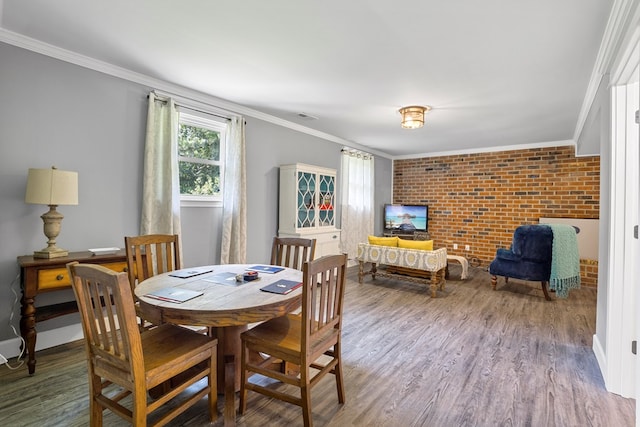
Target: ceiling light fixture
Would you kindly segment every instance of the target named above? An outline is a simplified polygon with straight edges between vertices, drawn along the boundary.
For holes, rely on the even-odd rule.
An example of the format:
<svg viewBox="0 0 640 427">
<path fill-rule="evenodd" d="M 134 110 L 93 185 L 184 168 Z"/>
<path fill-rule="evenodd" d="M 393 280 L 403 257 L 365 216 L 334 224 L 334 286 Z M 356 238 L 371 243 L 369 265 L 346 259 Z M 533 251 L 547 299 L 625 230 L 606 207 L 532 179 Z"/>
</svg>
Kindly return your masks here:
<svg viewBox="0 0 640 427">
<path fill-rule="evenodd" d="M 400 109 L 399 112 L 402 115 L 401 124 L 402 127 L 408 129 L 414 129 L 421 128 L 424 124 L 425 114 L 431 110 L 431 107 L 427 106 L 408 106 Z"/>
</svg>

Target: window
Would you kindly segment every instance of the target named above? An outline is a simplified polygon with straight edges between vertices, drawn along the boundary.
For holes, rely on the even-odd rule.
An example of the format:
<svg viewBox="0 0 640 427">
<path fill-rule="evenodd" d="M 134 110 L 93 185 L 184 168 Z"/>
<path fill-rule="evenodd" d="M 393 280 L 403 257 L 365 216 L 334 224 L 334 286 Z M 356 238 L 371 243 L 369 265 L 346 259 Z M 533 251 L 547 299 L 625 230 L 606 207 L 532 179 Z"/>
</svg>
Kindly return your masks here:
<svg viewBox="0 0 640 427">
<path fill-rule="evenodd" d="M 182 206 L 208 206 L 217 205 L 222 202 L 222 195 L 224 166 L 222 160 L 224 156 L 224 145 L 227 123 L 222 119 L 206 118 L 181 112 L 179 122 L 178 151 L 179 174 L 181 201 Z"/>
</svg>

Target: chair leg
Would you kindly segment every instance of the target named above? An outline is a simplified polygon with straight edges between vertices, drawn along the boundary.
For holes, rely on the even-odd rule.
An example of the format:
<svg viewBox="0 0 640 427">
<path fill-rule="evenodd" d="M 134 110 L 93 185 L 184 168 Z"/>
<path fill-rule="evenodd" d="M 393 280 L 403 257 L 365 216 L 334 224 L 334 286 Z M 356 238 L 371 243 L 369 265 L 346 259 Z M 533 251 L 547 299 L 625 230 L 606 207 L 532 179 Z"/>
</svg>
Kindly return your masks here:
<svg viewBox="0 0 640 427">
<path fill-rule="evenodd" d="M 90 388 L 90 394 L 91 398 L 90 403 L 90 425 L 93 427 L 102 427 L 103 423 L 103 412 L 104 408 L 100 404 L 96 398 L 102 393 L 102 385 L 101 378 L 95 375 L 91 375 L 89 384 Z"/>
<path fill-rule="evenodd" d="M 209 373 L 208 377 L 209 387 L 209 405 L 210 421 L 213 422 L 217 419 L 218 415 L 217 414 L 217 378 L 216 359 L 217 357 L 215 349 L 212 355 L 208 362 L 209 366 Z"/>
<path fill-rule="evenodd" d="M 338 362 L 334 368 L 334 373 L 336 381 L 337 390 L 338 398 L 339 403 L 343 404 L 345 401 L 345 393 L 343 380 L 342 369 L 341 348 L 341 344 L 337 343 L 334 347 L 334 353 L 333 357 L 337 358 Z"/>
<path fill-rule="evenodd" d="M 134 384 L 134 389 L 132 395 L 133 401 L 133 405 L 132 424 L 135 426 L 146 427 L 147 423 L 147 397 L 144 389 L 136 387 Z"/>
<path fill-rule="evenodd" d="M 301 406 L 303 417 L 304 427 L 313 427 L 313 422 L 311 412 L 311 400 L 310 391 L 311 387 L 310 382 L 310 368 L 308 363 L 304 363 L 304 364 L 300 366 L 300 384 Z"/>
<path fill-rule="evenodd" d="M 495 292 L 496 289 L 497 283 L 497 276 L 493 275 L 491 277 L 491 284 L 492 288 Z"/>
<path fill-rule="evenodd" d="M 241 387 L 239 395 L 239 413 L 243 415 L 246 410 L 247 402 L 247 390 L 245 386 L 247 380 L 246 365 L 248 362 L 248 352 L 245 344 L 243 341 L 241 351 Z"/>
<path fill-rule="evenodd" d="M 547 301 L 551 301 L 551 297 L 549 296 L 547 288 L 548 282 L 544 281 L 542 281 L 541 284 L 542 288 L 545 298 Z"/>
<path fill-rule="evenodd" d="M 306 384 L 301 384 L 301 391 L 302 407 L 304 427 L 313 427 L 313 422 L 311 414 L 310 386 L 307 380 Z"/>
</svg>

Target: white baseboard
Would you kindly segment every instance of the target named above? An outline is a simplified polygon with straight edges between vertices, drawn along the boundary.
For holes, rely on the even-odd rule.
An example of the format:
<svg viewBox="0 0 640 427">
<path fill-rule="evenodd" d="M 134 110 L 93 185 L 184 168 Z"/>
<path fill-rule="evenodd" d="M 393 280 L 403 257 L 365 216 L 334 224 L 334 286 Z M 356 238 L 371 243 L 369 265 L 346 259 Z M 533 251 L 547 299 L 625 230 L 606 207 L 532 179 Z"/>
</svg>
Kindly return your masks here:
<svg viewBox="0 0 640 427">
<path fill-rule="evenodd" d="M 599 367 L 605 383 L 605 387 L 609 392 L 613 392 L 608 388 L 607 371 L 607 359 L 605 353 L 601 344 L 597 336 L 598 335 L 593 334 L 593 340 L 592 349 L 594 353 Z"/>
<path fill-rule="evenodd" d="M 78 324 L 73 324 L 51 330 L 38 333 L 36 344 L 36 351 L 57 346 L 63 344 L 79 340 L 84 338 L 82 326 L 79 322 Z"/>
<path fill-rule="evenodd" d="M 36 343 L 36 351 L 46 349 L 84 338 L 81 324 L 73 324 L 42 332 L 38 332 Z M 0 353 L 7 358 L 13 358 L 18 356 L 20 352 L 21 339 L 16 337 L 4 341 L 0 341 Z"/>
<path fill-rule="evenodd" d="M 20 346 L 21 340 L 18 338 L 13 338 L 8 340 L 0 341 L 0 352 L 5 358 L 9 359 L 18 356 L 20 351 Z"/>
</svg>

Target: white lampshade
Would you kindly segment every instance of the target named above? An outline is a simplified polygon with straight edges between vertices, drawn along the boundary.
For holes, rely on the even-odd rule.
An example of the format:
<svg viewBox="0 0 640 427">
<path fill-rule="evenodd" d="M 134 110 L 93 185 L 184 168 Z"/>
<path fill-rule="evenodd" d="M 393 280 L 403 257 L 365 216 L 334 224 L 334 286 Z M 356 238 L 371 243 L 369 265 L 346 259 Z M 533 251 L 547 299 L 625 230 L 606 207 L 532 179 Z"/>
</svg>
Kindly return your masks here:
<svg viewBox="0 0 640 427">
<path fill-rule="evenodd" d="M 28 176 L 25 202 L 31 204 L 56 205 L 78 205 L 78 172 L 62 171 L 53 167 L 50 169 L 29 169 Z"/>
</svg>

